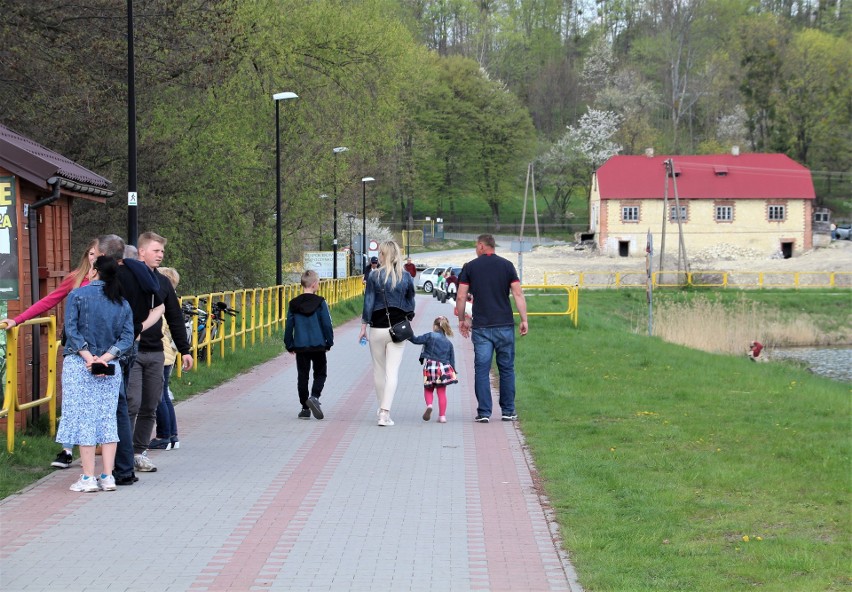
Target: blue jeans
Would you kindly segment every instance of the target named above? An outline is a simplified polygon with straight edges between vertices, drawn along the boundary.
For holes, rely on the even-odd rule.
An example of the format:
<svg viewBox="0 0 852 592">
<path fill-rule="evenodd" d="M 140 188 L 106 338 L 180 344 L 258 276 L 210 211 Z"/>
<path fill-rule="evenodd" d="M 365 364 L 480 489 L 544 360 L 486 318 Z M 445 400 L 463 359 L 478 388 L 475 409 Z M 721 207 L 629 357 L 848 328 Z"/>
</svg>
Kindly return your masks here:
<svg viewBox="0 0 852 592">
<path fill-rule="evenodd" d="M 499 385 L 500 391 L 499 402 L 503 415 L 515 415 L 515 380 L 514 365 L 515 343 L 514 326 L 502 326 L 498 327 L 476 328 L 472 329 L 471 338 L 474 346 L 475 392 L 478 404 L 477 411 L 479 416 L 490 417 L 492 413 L 492 398 L 489 373 L 492 365 L 492 358 L 496 353 L 496 359 L 499 375 Z"/>
<path fill-rule="evenodd" d="M 117 425 L 119 441 L 117 445 L 114 467 L 114 474 L 116 478 L 126 478 L 134 475 L 134 455 L 132 441 L 133 433 L 128 412 L 127 395 L 127 384 L 131 367 L 134 363 L 138 349 L 138 341 L 135 341 L 130 351 L 118 360 L 122 371 L 122 381 L 117 408 Z"/>
<path fill-rule="evenodd" d="M 176 417 L 173 404 L 168 394 L 170 377 L 174 365 L 168 365 L 164 367 L 164 377 L 162 397 L 158 405 L 156 412 L 156 435 L 158 439 L 168 439 L 174 442 L 178 440 L 178 435 Z"/>
</svg>

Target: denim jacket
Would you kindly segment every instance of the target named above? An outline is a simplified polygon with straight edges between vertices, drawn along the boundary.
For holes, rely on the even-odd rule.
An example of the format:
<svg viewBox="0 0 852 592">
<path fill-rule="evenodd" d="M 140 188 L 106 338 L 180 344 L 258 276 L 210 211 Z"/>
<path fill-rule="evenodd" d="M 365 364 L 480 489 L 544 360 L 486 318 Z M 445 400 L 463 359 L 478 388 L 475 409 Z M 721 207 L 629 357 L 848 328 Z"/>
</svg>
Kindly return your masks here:
<svg viewBox="0 0 852 592">
<path fill-rule="evenodd" d="M 67 340 L 64 351 L 65 356 L 77 354 L 82 350 L 87 350 L 95 357 L 108 352 L 117 358 L 131 349 L 134 343 L 133 317 L 129 304 L 123 298 L 120 305 L 109 300 L 103 292 L 103 281 L 95 280 L 89 284 L 72 291 L 67 298 L 64 326 Z"/>
<path fill-rule="evenodd" d="M 407 272 L 403 272 L 400 280 L 394 288 L 390 288 L 390 279 L 386 278 L 384 269 L 379 268 L 369 274 L 365 288 L 362 318 L 363 323 L 371 324 L 371 319 L 375 311 L 384 309 L 386 305 L 385 298 L 387 299 L 387 308 L 395 308 L 404 312 L 409 319 L 413 318 L 415 290 L 412 278 Z"/>
<path fill-rule="evenodd" d="M 449 340 L 442 332 L 435 331 L 421 335 L 412 337 L 409 341 L 416 344 L 424 344 L 419 358 L 430 359 L 446 364 L 450 364 L 455 368 L 454 347 Z"/>
</svg>

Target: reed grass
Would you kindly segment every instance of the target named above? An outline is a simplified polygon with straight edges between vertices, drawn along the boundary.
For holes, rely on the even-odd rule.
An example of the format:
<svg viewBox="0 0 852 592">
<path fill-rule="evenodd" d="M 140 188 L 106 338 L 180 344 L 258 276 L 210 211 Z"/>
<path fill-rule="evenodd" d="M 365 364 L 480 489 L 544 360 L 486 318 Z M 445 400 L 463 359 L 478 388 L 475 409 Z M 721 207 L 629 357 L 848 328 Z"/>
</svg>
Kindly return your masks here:
<svg viewBox="0 0 852 592">
<path fill-rule="evenodd" d="M 760 299 L 755 299 L 756 293 L 737 293 L 724 299 L 717 294 L 690 293 L 660 294 L 654 306 L 653 333 L 666 341 L 709 352 L 741 355 L 747 353 L 749 343 L 754 340 L 761 342 L 770 352 L 773 347 L 831 345 L 852 343 L 852 325 L 849 321 L 849 311 L 835 310 L 833 304 L 845 302 L 848 309 L 850 293 L 825 292 L 816 294 L 798 293 L 801 301 L 811 298 L 828 299 L 831 305 L 821 309 L 811 306 L 809 311 L 774 306 L 771 301 L 772 294 L 760 294 Z M 639 333 L 646 333 L 646 321 L 642 320 L 635 329 Z M 789 295 L 775 294 L 780 297 Z"/>
</svg>

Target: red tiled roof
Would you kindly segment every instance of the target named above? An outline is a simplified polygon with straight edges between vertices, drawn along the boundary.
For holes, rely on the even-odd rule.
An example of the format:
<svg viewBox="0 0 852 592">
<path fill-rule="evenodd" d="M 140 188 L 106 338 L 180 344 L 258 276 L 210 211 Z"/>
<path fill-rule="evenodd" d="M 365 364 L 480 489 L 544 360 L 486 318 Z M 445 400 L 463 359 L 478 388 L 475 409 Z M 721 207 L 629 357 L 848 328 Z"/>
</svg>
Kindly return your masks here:
<svg viewBox="0 0 852 592">
<path fill-rule="evenodd" d="M 810 171 L 785 155 L 779 154 L 749 154 L 735 156 L 730 154 L 716 155 L 669 156 L 614 156 L 597 170 L 597 180 L 601 199 L 661 199 L 665 190 L 665 160 L 673 159 L 678 195 L 679 199 L 815 199 L 815 193 Z M 674 198 L 674 185 L 669 181 L 668 196 Z"/>
<path fill-rule="evenodd" d="M 0 123 L 0 164 L 11 171 L 35 184 L 45 187 L 47 179 L 55 176 L 67 180 L 76 182 L 97 190 L 81 188 L 84 192 L 110 195 L 114 192 L 105 189 L 110 185 L 110 181 L 67 158 L 15 132 L 4 125 Z"/>
</svg>

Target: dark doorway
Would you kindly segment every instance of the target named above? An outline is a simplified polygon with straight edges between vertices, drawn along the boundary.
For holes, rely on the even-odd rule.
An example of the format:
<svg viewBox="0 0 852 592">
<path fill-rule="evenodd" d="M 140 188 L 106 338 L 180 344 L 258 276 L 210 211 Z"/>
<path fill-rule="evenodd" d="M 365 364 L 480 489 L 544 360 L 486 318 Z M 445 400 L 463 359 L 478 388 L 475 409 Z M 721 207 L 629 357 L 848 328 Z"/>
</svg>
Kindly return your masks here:
<svg viewBox="0 0 852 592">
<path fill-rule="evenodd" d="M 781 250 L 783 258 L 786 259 L 792 258 L 793 254 L 793 247 L 794 243 L 791 241 L 781 241 Z"/>
<path fill-rule="evenodd" d="M 619 241 L 619 256 L 624 257 L 629 257 L 629 241 Z"/>
</svg>

